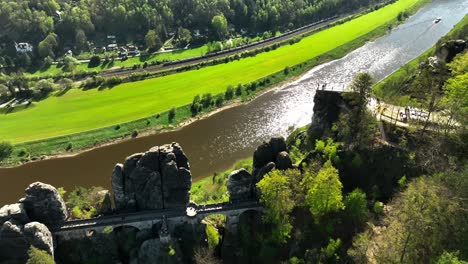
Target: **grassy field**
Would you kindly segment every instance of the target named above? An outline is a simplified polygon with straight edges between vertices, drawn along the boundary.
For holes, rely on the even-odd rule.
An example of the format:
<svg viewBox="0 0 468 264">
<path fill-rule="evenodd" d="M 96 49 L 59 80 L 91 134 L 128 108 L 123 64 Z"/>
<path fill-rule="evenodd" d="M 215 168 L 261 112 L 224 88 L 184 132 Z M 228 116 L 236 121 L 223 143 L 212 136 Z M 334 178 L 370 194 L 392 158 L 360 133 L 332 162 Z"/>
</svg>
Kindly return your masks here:
<svg viewBox="0 0 468 264">
<path fill-rule="evenodd" d="M 61 96 L 53 96 L 36 104 L 28 109 L 0 116 L 0 138 L 16 143 L 47 138 L 84 131 L 126 122 L 155 114 L 167 110 L 171 107 L 185 105 L 191 102 L 194 96 L 198 94 L 209 93 L 217 94 L 225 90 L 228 85 L 250 82 L 283 69 L 287 66 L 296 65 L 347 43 L 365 34 L 394 19 L 398 13 L 417 4 L 421 0 L 399 0 L 398 2 L 340 25 L 328 29 L 308 37 L 296 44 L 283 46 L 273 51 L 260 54 L 256 56 L 229 63 L 142 81 L 122 84 L 111 89 L 100 90 L 96 89 L 84 91 L 77 89 L 73 89 Z"/>
</svg>

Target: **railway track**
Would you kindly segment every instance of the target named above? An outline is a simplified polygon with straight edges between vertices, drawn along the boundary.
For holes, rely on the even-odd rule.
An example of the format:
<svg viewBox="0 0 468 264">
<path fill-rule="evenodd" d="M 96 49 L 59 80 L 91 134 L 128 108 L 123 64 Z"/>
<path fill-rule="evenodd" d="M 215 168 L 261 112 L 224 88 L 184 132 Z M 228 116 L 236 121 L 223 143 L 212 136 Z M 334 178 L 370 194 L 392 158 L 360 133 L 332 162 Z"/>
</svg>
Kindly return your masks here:
<svg viewBox="0 0 468 264">
<path fill-rule="evenodd" d="M 188 66 L 196 65 L 201 63 L 224 58 L 237 54 L 269 46 L 289 40 L 304 34 L 308 34 L 318 29 L 325 27 L 330 24 L 335 22 L 342 18 L 358 13 L 362 10 L 360 10 L 352 14 L 331 17 L 302 27 L 278 36 L 239 47 L 219 52 L 196 57 L 168 62 L 160 65 L 151 65 L 145 68 L 133 69 L 106 70 L 98 74 L 104 77 L 125 77 L 135 73 L 147 72 L 150 73 L 169 71 Z"/>
</svg>

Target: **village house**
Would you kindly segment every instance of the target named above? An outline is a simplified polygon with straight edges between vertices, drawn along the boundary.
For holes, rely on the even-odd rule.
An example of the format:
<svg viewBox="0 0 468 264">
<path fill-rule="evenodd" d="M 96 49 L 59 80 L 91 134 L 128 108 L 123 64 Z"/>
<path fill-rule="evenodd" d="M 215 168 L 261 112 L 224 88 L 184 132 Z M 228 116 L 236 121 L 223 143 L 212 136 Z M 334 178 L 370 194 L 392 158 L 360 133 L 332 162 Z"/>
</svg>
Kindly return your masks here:
<svg viewBox="0 0 468 264">
<path fill-rule="evenodd" d="M 23 42 L 24 43 L 15 43 L 15 47 L 17 52 L 19 53 L 23 53 L 32 52 L 33 48 L 33 46 L 31 44 Z"/>
</svg>

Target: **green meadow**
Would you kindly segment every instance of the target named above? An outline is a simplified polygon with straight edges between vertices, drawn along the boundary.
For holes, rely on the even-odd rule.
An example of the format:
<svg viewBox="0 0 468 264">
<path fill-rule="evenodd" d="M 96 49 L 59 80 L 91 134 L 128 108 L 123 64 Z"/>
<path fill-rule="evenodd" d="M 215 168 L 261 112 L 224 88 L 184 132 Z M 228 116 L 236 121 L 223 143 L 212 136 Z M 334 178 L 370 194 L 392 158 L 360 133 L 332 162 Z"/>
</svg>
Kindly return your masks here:
<svg viewBox="0 0 468 264">
<path fill-rule="evenodd" d="M 399 12 L 409 9 L 422 0 L 399 0 L 397 2 L 340 25 L 324 30 L 305 38 L 293 45 L 286 45 L 272 51 L 259 54 L 255 56 L 228 63 L 137 82 L 121 84 L 110 89 L 94 89 L 88 90 L 72 89 L 62 96 L 54 95 L 21 111 L 0 115 L 0 138 L 16 144 L 23 142 L 48 138 L 96 129 L 147 117 L 167 110 L 171 108 L 189 104 L 195 95 L 207 93 L 217 94 L 225 91 L 228 85 L 236 85 L 240 83 L 248 83 L 273 73 L 281 71 L 287 66 L 292 66 L 304 62 L 342 46 L 378 28 L 395 19 Z"/>
</svg>

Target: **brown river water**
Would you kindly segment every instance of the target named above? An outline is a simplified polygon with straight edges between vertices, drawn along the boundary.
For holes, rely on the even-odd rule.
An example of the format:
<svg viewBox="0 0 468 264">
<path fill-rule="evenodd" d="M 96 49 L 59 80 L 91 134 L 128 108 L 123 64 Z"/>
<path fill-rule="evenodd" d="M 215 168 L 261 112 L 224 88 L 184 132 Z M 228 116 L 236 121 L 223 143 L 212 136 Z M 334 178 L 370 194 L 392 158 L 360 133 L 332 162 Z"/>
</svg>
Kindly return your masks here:
<svg viewBox="0 0 468 264">
<path fill-rule="evenodd" d="M 125 157 L 133 153 L 144 152 L 153 146 L 174 142 L 179 142 L 188 156 L 193 174 L 195 180 L 229 168 L 236 160 L 251 156 L 255 148 L 265 140 L 277 135 L 286 136 L 295 128 L 305 125 L 310 122 L 313 112 L 313 99 L 317 85 L 326 84 L 328 88 L 343 89 L 357 72 L 369 71 L 377 81 L 383 79 L 408 61 L 416 57 L 436 43 L 439 38 L 447 33 L 468 11 L 468 0 L 434 0 L 400 26 L 394 29 L 388 34 L 350 53 L 341 59 L 315 67 L 296 81 L 284 85 L 264 94 L 247 104 L 230 108 L 177 130 L 124 141 L 111 145 L 97 148 L 72 157 L 59 158 L 29 163 L 17 167 L 0 169 L 0 204 L 13 203 L 23 196 L 25 188 L 32 182 L 39 181 L 51 184 L 57 187 L 62 186 L 69 192 L 76 186 L 102 186 L 110 189 L 110 177 L 115 164 L 124 161 Z M 443 18 L 440 23 L 434 25 L 433 20 L 439 16 Z"/>
</svg>

